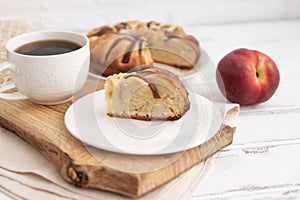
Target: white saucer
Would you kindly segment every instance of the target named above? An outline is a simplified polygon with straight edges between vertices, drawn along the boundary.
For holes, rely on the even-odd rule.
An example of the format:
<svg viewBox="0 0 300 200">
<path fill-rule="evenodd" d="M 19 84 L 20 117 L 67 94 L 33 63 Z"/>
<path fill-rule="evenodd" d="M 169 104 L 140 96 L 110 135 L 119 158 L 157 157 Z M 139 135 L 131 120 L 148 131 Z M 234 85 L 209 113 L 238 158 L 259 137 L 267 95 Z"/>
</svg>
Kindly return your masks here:
<svg viewBox="0 0 300 200">
<path fill-rule="evenodd" d="M 197 94 L 190 92 L 189 97 L 191 104 L 189 111 L 180 119 L 176 121 L 144 121 L 132 119 L 125 119 L 106 116 L 106 107 L 104 99 L 104 90 L 100 90 L 83 97 L 75 102 L 69 107 L 65 115 L 65 124 L 70 133 L 76 138 L 89 145 L 105 150 L 119 153 L 145 155 L 156 155 L 173 153 L 183 151 L 199 145 L 207 141 L 217 133 L 222 123 L 222 117 L 220 112 L 211 101 Z"/>
</svg>

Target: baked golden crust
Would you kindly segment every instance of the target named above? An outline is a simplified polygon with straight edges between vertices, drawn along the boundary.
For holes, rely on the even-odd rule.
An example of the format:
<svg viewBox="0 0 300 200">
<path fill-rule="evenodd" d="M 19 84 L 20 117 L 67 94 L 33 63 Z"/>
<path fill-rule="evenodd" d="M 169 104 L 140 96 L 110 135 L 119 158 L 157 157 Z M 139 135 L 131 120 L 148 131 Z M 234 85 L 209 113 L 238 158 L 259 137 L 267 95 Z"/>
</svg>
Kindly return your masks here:
<svg viewBox="0 0 300 200">
<path fill-rule="evenodd" d="M 106 25 L 99 28 L 94 29 L 87 34 L 90 40 L 91 58 L 91 67 L 100 74 L 107 76 L 114 73 L 125 72 L 139 65 L 151 65 L 155 62 L 161 63 L 181 68 L 192 68 L 198 62 L 200 54 L 199 42 L 192 36 L 186 34 L 180 26 L 172 25 L 166 25 L 155 22 L 149 22 L 129 21 L 110 26 Z M 109 58 L 105 56 L 107 52 L 119 55 Z M 127 55 L 130 59 L 124 59 Z"/>
<path fill-rule="evenodd" d="M 92 69 L 96 70 L 97 72 L 106 76 L 116 73 L 124 72 L 128 71 L 136 66 L 149 65 L 153 64 L 151 53 L 147 45 L 145 38 L 139 36 L 133 33 L 125 33 L 121 34 L 105 34 L 100 37 L 90 39 L 91 43 L 91 60 L 90 64 Z"/>
</svg>

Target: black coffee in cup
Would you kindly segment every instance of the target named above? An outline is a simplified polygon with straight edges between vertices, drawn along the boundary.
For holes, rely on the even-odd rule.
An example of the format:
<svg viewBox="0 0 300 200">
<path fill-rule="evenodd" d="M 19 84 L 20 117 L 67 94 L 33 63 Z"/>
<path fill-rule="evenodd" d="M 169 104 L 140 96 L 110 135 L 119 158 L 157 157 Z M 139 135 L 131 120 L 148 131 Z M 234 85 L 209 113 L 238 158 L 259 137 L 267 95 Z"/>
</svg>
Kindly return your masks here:
<svg viewBox="0 0 300 200">
<path fill-rule="evenodd" d="M 40 40 L 42 41 L 37 41 L 29 43 L 26 44 L 21 46 L 14 50 L 17 53 L 23 54 L 25 55 L 42 56 L 54 55 L 67 53 L 78 49 L 82 47 L 81 46 L 75 43 L 69 41 L 61 40 Z"/>
</svg>

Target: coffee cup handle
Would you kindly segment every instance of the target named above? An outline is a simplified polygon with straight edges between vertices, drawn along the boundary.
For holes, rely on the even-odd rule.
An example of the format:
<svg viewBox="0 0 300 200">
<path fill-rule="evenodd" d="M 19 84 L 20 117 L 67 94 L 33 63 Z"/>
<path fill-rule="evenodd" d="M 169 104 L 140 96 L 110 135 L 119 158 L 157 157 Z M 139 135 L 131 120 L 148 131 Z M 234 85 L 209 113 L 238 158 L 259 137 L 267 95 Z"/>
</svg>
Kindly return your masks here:
<svg viewBox="0 0 300 200">
<path fill-rule="evenodd" d="M 28 97 L 21 93 L 17 91 L 16 92 L 8 93 L 4 93 L 4 92 L 13 88 L 15 88 L 15 83 L 11 82 L 8 82 L 4 80 L 5 76 L 1 76 L 1 72 L 8 70 L 12 72 L 13 73 L 16 69 L 14 64 L 7 62 L 2 62 L 4 63 L 0 63 L 0 97 L 1 99 L 12 100 L 19 100 L 28 99 Z M 1 83 L 2 82 L 4 83 Z"/>
</svg>

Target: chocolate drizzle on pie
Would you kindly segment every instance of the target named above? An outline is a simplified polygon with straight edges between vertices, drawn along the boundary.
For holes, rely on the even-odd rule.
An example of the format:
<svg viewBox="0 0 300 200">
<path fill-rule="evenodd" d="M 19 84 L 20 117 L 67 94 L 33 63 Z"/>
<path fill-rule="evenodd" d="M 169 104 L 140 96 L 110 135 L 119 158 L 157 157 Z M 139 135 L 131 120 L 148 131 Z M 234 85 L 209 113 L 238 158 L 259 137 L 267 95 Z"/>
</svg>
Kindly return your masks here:
<svg viewBox="0 0 300 200">
<path fill-rule="evenodd" d="M 141 63 L 142 65 L 143 60 L 142 56 L 143 46 L 144 39 L 134 34 L 125 33 L 121 33 L 118 35 L 121 35 L 121 38 L 115 40 L 110 47 L 107 52 L 105 56 L 106 61 L 107 60 L 113 49 L 117 47 L 118 44 L 124 40 L 130 41 L 131 43 L 127 49 L 125 54 L 123 56 L 121 62 L 125 64 L 129 63 L 130 59 L 132 54 L 135 49 L 134 48 L 138 42 L 138 52 Z M 124 38 L 123 36 L 124 34 Z"/>
<path fill-rule="evenodd" d="M 132 42 L 130 46 L 128 48 L 121 61 L 123 63 L 128 63 L 130 59 L 132 52 L 134 49 L 135 43 L 137 42 Z"/>
<path fill-rule="evenodd" d="M 146 23 L 147 27 L 153 29 L 157 29 L 161 27 L 161 24 L 157 22 L 153 21 L 148 21 L 150 22 Z"/>
<path fill-rule="evenodd" d="M 120 42 L 124 40 L 131 41 L 133 41 L 131 39 L 127 38 L 120 38 L 116 40 L 115 40 L 111 46 L 110 47 L 105 56 L 106 61 L 109 56 L 111 52 Z"/>
<path fill-rule="evenodd" d="M 141 66 L 142 65 L 144 64 L 143 54 L 142 56 L 143 48 L 143 43 L 146 41 L 141 39 L 139 42 L 138 50 L 139 58 L 141 62 Z"/>
<path fill-rule="evenodd" d="M 141 72 L 142 71 L 153 68 L 155 67 L 152 66 L 141 66 L 143 67 L 139 68 Z"/>
<path fill-rule="evenodd" d="M 153 83 L 148 83 L 148 85 L 152 92 L 154 98 L 161 98 L 156 87 Z"/>
<path fill-rule="evenodd" d="M 124 78 L 126 79 L 132 77 L 136 77 L 142 80 L 147 83 L 153 95 L 153 97 L 157 99 L 157 98 L 161 98 L 155 85 L 147 80 L 144 76 L 141 76 L 143 72 L 147 72 L 148 74 L 148 72 L 152 73 L 149 71 L 140 71 L 138 72 L 134 73 L 136 74 L 130 74 L 125 76 Z M 138 73 L 140 73 L 141 72 L 140 76 Z"/>
<path fill-rule="evenodd" d="M 140 39 L 139 44 L 138 51 L 140 55 L 142 54 L 143 46 L 143 42 L 145 41 L 141 40 Z"/>
<path fill-rule="evenodd" d="M 167 31 L 163 31 L 165 32 L 165 36 L 169 39 L 176 38 L 181 38 L 180 35 L 179 35 L 175 32 Z"/>
<path fill-rule="evenodd" d="M 143 61 L 142 54 L 143 48 L 143 44 L 144 40 L 140 38 L 136 41 L 132 42 L 132 43 L 128 48 L 126 52 L 123 57 L 121 62 L 124 63 L 128 63 L 130 59 L 131 55 L 134 50 L 134 48 L 137 42 L 138 42 L 138 52 L 141 63 L 141 65 Z"/>
<path fill-rule="evenodd" d="M 150 22 L 147 22 L 146 26 L 149 28 L 151 25 L 152 21 L 148 21 Z"/>
<path fill-rule="evenodd" d="M 199 45 L 198 41 L 193 36 L 189 35 L 181 36 L 180 33 L 179 33 L 175 31 L 169 31 L 165 30 L 164 32 L 167 39 L 174 39 L 176 38 L 181 39 L 185 39 L 189 40 L 198 45 Z"/>
<path fill-rule="evenodd" d="M 121 27 L 125 29 L 127 28 L 127 23 L 123 22 L 121 22 Z"/>
</svg>

